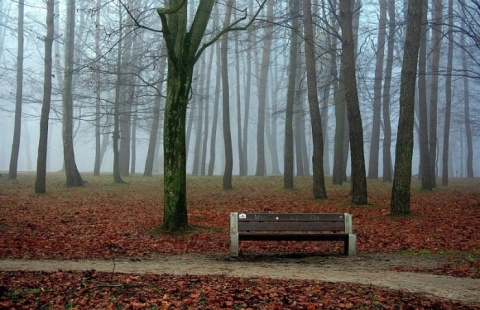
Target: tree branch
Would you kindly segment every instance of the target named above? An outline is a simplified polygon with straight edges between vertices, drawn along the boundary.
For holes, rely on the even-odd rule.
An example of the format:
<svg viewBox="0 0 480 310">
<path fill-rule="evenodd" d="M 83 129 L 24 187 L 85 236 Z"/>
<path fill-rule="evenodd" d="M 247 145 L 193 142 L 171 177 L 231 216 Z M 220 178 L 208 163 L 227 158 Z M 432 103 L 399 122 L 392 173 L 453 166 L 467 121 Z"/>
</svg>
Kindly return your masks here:
<svg viewBox="0 0 480 310">
<path fill-rule="evenodd" d="M 242 10 L 245 12 L 244 16 L 239 19 L 231 24 L 231 25 L 227 27 L 222 30 L 209 41 L 204 44 L 203 45 L 196 54 L 195 59 L 196 62 L 198 59 L 202 54 L 205 49 L 216 42 L 218 40 L 226 33 L 232 31 L 246 30 L 256 19 L 257 21 L 257 17 L 262 10 L 265 5 L 267 1 L 268 0 L 263 0 L 258 9 L 250 21 L 244 26 L 240 27 L 236 27 L 239 23 L 247 18 L 247 10 Z"/>
</svg>

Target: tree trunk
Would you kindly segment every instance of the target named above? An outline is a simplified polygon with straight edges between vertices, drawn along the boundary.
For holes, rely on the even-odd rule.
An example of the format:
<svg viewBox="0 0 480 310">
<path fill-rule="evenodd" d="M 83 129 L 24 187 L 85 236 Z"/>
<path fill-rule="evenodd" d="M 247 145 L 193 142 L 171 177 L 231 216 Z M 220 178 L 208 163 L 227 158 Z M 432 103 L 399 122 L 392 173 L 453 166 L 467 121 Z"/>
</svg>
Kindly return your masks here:
<svg viewBox="0 0 480 310">
<path fill-rule="evenodd" d="M 406 214 L 410 214 L 410 191 L 412 164 L 413 144 L 414 108 L 415 90 L 415 83 L 417 72 L 417 66 L 420 41 L 422 13 L 422 2 L 417 0 L 408 0 L 407 30 L 404 47 L 404 53 L 401 76 L 400 95 L 400 113 L 398 126 L 395 165 L 391 202 L 391 212 L 393 215 Z"/>
<path fill-rule="evenodd" d="M 433 18 L 434 22 L 432 29 L 432 62 L 431 69 L 432 67 L 431 78 L 430 113 L 430 118 L 429 155 L 431 180 L 433 187 L 436 187 L 436 181 L 437 171 L 436 167 L 437 151 L 437 133 L 438 111 L 438 89 L 440 53 L 442 36 L 443 2 L 442 0 L 434 0 Z"/>
<path fill-rule="evenodd" d="M 137 133 L 138 113 L 138 107 L 136 106 L 132 116 L 131 133 L 131 147 L 130 170 L 130 174 L 135 174 L 136 172 L 136 143 Z"/>
<path fill-rule="evenodd" d="M 121 87 L 124 83 L 121 71 L 122 61 L 122 51 L 124 44 L 123 40 L 120 40 L 117 47 L 116 72 L 115 96 L 114 103 L 114 127 L 112 136 L 113 146 L 112 144 L 113 152 L 113 179 L 114 183 L 124 183 L 121 177 L 120 164 L 120 153 L 119 149 L 120 131 L 120 118 L 121 110 L 120 112 L 121 100 Z M 120 8 L 118 8 L 119 27 L 120 31 L 119 36 L 121 39 L 123 36 L 123 20 Z"/>
<path fill-rule="evenodd" d="M 293 132 L 293 110 L 295 98 L 296 84 L 296 77 L 298 50 L 299 12 L 300 4 L 298 0 L 290 0 L 290 17 L 292 22 L 289 58 L 288 77 L 288 83 L 286 108 L 285 129 L 284 161 L 284 187 L 288 189 L 294 189 L 294 155 Z"/>
<path fill-rule="evenodd" d="M 379 24 L 377 41 L 376 60 L 375 68 L 374 87 L 373 110 L 373 116 L 371 137 L 370 146 L 368 178 L 371 179 L 378 179 L 379 154 L 380 136 L 381 111 L 383 70 L 384 62 L 384 50 L 386 34 L 387 0 L 379 0 L 380 10 Z"/>
<path fill-rule="evenodd" d="M 332 40 L 330 48 L 331 60 L 332 66 L 331 68 L 334 79 L 334 86 L 335 118 L 334 150 L 333 160 L 334 159 L 332 178 L 333 184 L 342 185 L 344 180 L 344 168 L 345 164 L 343 155 L 344 151 L 343 147 L 345 120 L 345 92 L 343 78 L 343 70 L 340 70 L 340 77 L 337 68 L 337 37 L 332 35 Z M 333 10 L 336 10 L 336 2 L 333 2 Z M 332 23 L 337 20 L 332 18 Z M 338 28 L 337 23 L 334 28 Z"/>
<path fill-rule="evenodd" d="M 205 124 L 204 127 L 203 143 L 202 148 L 202 159 L 200 173 L 202 176 L 206 176 L 207 160 L 208 139 L 209 125 L 209 109 L 208 102 L 210 102 L 210 88 L 212 73 L 213 61 L 215 52 L 212 48 L 209 57 L 208 66 L 207 70 L 208 74 L 206 80 L 206 84 L 204 94 L 206 103 L 204 109 L 204 116 L 203 114 Z"/>
<path fill-rule="evenodd" d="M 268 23 L 265 27 L 265 35 L 259 81 L 258 92 L 258 111 L 257 134 L 257 159 L 256 176 L 263 176 L 266 174 L 265 159 L 265 119 L 266 107 L 265 103 L 266 99 L 266 93 L 270 63 L 270 59 L 273 31 L 273 23 Z M 274 0 L 268 0 L 267 11 L 267 20 L 273 21 L 273 8 Z"/>
<path fill-rule="evenodd" d="M 100 43 L 100 33 L 101 29 L 100 24 L 100 14 L 101 0 L 97 0 L 96 5 L 96 18 L 95 25 L 96 23 L 95 39 L 95 56 L 97 60 L 95 64 L 95 70 L 94 74 L 95 82 L 95 94 L 96 98 L 95 105 L 95 151 L 94 172 L 94 176 L 100 176 L 101 161 L 100 163 L 101 143 L 101 115 L 100 117 L 101 109 L 101 95 L 100 72 L 100 61 L 97 61 L 101 58 Z"/>
<path fill-rule="evenodd" d="M 426 74 L 427 52 L 427 24 L 428 4 L 428 0 L 422 0 L 422 20 L 419 55 L 419 74 L 418 81 L 419 103 L 419 137 L 420 159 L 420 168 L 421 188 L 424 190 L 432 190 L 433 186 L 432 182 L 431 182 L 429 146 L 428 139 L 428 118 L 427 97 Z"/>
<path fill-rule="evenodd" d="M 383 181 L 392 182 L 392 172 L 391 143 L 391 137 L 390 104 L 391 83 L 393 67 L 395 42 L 395 33 L 396 29 L 395 18 L 395 0 L 388 0 L 389 32 L 387 47 L 387 55 L 385 73 L 385 79 L 383 93 L 383 100 L 382 104 L 383 110 L 383 128 L 384 132 L 383 149 Z"/>
<path fill-rule="evenodd" d="M 315 35 L 313 29 L 313 24 L 310 0 L 303 0 L 304 23 L 305 33 L 305 56 L 307 75 L 308 98 L 312 132 L 313 146 L 312 167 L 313 165 L 313 195 L 315 199 L 326 199 L 327 197 L 324 178 L 323 155 L 323 137 L 321 117 L 319 107 L 317 88 L 314 43 Z"/>
<path fill-rule="evenodd" d="M 448 186 L 449 170 L 449 144 L 450 128 L 452 101 L 452 76 L 453 54 L 453 9 L 453 0 L 449 0 L 448 5 L 448 49 L 446 75 L 445 95 L 446 99 L 445 116 L 443 144 L 442 167 L 442 186 Z"/>
<path fill-rule="evenodd" d="M 221 84 L 221 66 L 217 65 L 216 84 L 215 91 L 214 108 L 213 106 L 214 111 L 212 121 L 212 128 L 210 140 L 210 154 L 208 170 L 208 175 L 212 177 L 214 170 L 215 166 L 216 154 L 216 137 L 218 125 L 219 103 L 220 96 L 218 96 L 220 90 Z M 221 64 L 220 46 L 220 42 L 217 42 L 216 60 L 217 64 Z"/>
<path fill-rule="evenodd" d="M 37 163 L 37 172 L 35 182 L 35 193 L 46 193 L 46 170 L 47 156 L 48 134 L 48 126 L 51 100 L 52 86 L 52 48 L 54 36 L 54 12 L 55 0 L 48 0 L 47 5 L 47 18 L 46 16 L 47 33 L 45 40 L 44 79 L 44 91 L 42 105 L 40 124 Z"/>
<path fill-rule="evenodd" d="M 250 116 L 250 104 L 252 72 L 252 41 L 254 41 L 254 33 L 251 27 L 247 32 L 247 42 L 248 46 L 246 54 L 246 68 L 245 87 L 245 91 L 244 95 L 245 101 L 243 127 L 243 131 L 242 152 L 243 156 L 241 160 L 243 161 L 243 171 L 240 171 L 240 175 L 244 176 L 248 174 L 248 149 L 249 133 L 248 135 Z M 249 11 L 253 12 L 253 1 L 249 0 Z"/>
<path fill-rule="evenodd" d="M 151 128 L 150 133 L 149 142 L 146 159 L 144 172 L 143 176 L 152 176 L 155 156 L 155 151 L 157 147 L 158 133 L 160 121 L 161 104 L 162 98 L 163 81 L 165 76 L 166 63 L 167 57 L 161 57 L 159 61 L 159 81 L 157 85 L 157 93 L 155 99 L 153 110 L 153 116 Z"/>
<path fill-rule="evenodd" d="M 194 65 L 203 50 L 198 51 L 214 5 L 215 0 L 207 0 L 200 2 L 189 32 L 187 32 L 187 1 L 181 0 L 170 1 L 170 8 L 157 10 L 161 20 L 168 56 L 167 94 L 165 110 L 164 133 L 164 158 L 165 162 L 164 183 L 164 214 L 162 228 L 167 231 L 176 231 L 188 227 L 188 222 L 186 200 L 186 154 L 185 127 L 188 98 L 191 88 Z"/>
<path fill-rule="evenodd" d="M 463 82 L 464 90 L 463 88 L 464 99 L 464 118 L 466 137 L 467 156 L 466 161 L 466 174 L 468 178 L 474 178 L 473 165 L 473 149 L 472 132 L 470 112 L 470 96 L 469 77 L 465 75 L 463 77 Z M 463 69 L 466 73 L 468 71 L 467 54 L 465 50 L 466 49 L 462 49 L 462 63 Z M 465 46 L 465 35 L 462 31 L 461 36 L 461 46 Z M 462 23 L 462 29 L 466 29 L 464 23 Z"/>
<path fill-rule="evenodd" d="M 83 180 L 76 166 L 73 141 L 73 112 L 72 83 L 73 79 L 74 51 L 75 25 L 76 0 L 67 0 L 67 16 L 65 38 L 65 68 L 64 75 L 63 98 L 63 137 L 64 159 L 67 186 L 83 186 L 84 184 Z"/>
<path fill-rule="evenodd" d="M 202 137 L 204 137 L 203 131 L 204 129 L 204 118 L 203 118 L 205 106 L 205 77 L 206 65 L 202 65 L 199 75 L 199 81 L 197 85 L 197 99 L 198 105 L 196 109 L 196 119 L 195 117 L 196 125 L 196 132 L 194 148 L 193 155 L 193 160 L 192 175 L 200 175 L 200 164 L 202 160 L 201 156 L 202 154 L 201 148 L 203 144 L 203 140 Z"/>
<path fill-rule="evenodd" d="M 232 189 L 233 158 L 232 143 L 231 137 L 229 100 L 230 101 L 228 71 L 228 47 L 229 39 L 227 33 L 222 37 L 221 58 L 222 73 L 223 115 L 223 131 L 225 150 L 225 166 L 223 178 L 223 189 Z M 233 0 L 229 0 L 226 6 L 224 29 L 230 26 L 232 8 Z"/>
<path fill-rule="evenodd" d="M 18 5 L 18 21 L 17 25 L 18 27 L 17 32 L 18 36 L 17 41 L 17 61 L 16 84 L 16 98 L 14 122 L 14 129 L 10 162 L 9 169 L 9 174 L 8 178 L 11 180 L 17 180 L 18 161 L 21 137 L 22 106 L 23 96 L 23 73 L 24 51 L 24 6 L 25 8 L 24 0 L 19 0 Z"/>
<path fill-rule="evenodd" d="M 365 165 L 363 143 L 363 130 L 358 98 L 357 86 L 355 68 L 355 49 L 352 23 L 353 19 L 352 8 L 352 2 L 349 0 L 340 0 L 340 14 L 342 30 L 342 60 L 345 88 L 345 96 L 347 109 L 347 113 L 349 125 L 349 133 L 351 149 L 352 181 L 352 203 L 357 204 L 367 204 L 367 188 L 365 170 Z"/>
</svg>

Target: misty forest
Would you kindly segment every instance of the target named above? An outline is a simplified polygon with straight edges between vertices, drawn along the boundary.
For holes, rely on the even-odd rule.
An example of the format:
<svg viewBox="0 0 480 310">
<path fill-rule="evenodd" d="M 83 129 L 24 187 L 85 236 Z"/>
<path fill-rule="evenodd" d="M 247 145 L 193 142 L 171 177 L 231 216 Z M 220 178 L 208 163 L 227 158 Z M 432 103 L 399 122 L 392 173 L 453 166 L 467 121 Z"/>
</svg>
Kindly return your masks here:
<svg viewBox="0 0 480 310">
<path fill-rule="evenodd" d="M 381 309 L 480 309 L 480 60 L 480 0 L 0 0 L 0 309 Z"/>
<path fill-rule="evenodd" d="M 324 177 L 331 177 L 334 184 L 341 184 L 351 178 L 353 204 L 367 204 L 367 178 L 393 182 L 392 211 L 398 199 L 397 213 L 407 213 L 411 175 L 421 181 L 422 189 L 430 190 L 440 185 L 447 186 L 449 178 L 471 178 L 480 173 L 478 161 L 480 107 L 479 103 L 480 3 L 476 1 L 425 1 L 410 8 L 407 1 L 379 0 L 350 1 L 318 0 L 290 1 L 257 0 L 233 1 L 69 0 L 59 1 L 0 1 L 0 84 L 0 169 L 4 178 L 16 179 L 18 172 L 36 171 L 35 192 L 45 193 L 47 171 L 64 171 L 67 186 L 83 186 L 82 173 L 111 174 L 114 182 L 121 183 L 124 176 L 163 174 L 165 179 L 165 209 L 172 207 L 172 230 L 185 218 L 185 175 L 223 176 L 223 189 L 235 187 L 232 175 L 251 176 L 283 175 L 284 188 L 295 188 L 294 176 L 313 176 L 313 198 L 327 198 Z"/>
</svg>

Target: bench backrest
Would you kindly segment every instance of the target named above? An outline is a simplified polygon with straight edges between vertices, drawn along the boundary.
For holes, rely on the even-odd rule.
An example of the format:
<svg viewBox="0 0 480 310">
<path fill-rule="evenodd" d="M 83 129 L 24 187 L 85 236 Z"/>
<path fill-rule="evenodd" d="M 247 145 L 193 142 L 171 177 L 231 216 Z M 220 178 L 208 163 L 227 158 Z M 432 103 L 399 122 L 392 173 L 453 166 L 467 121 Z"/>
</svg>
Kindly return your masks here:
<svg viewBox="0 0 480 310">
<path fill-rule="evenodd" d="M 352 222 L 351 215 L 347 213 L 339 213 L 315 214 L 311 213 L 289 214 L 257 213 L 241 213 L 233 212 L 231 215 L 231 222 L 237 222 L 239 233 L 246 231 L 263 231 L 267 232 L 282 231 L 289 231 L 308 232 L 306 231 L 319 232 L 321 231 L 339 233 L 352 233 Z"/>
</svg>

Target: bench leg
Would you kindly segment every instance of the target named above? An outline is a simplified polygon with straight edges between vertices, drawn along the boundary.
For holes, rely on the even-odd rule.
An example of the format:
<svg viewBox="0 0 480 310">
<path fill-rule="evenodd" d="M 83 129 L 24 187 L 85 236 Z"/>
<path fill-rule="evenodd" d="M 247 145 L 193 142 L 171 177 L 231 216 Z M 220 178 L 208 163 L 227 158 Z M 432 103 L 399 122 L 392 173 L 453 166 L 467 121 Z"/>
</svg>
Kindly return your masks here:
<svg viewBox="0 0 480 310">
<path fill-rule="evenodd" d="M 230 215 L 230 256 L 233 257 L 238 257 L 239 255 L 239 244 L 238 223 L 238 213 L 233 211 Z"/>
<path fill-rule="evenodd" d="M 344 247 L 344 251 L 347 256 L 354 257 L 356 256 L 356 235 L 354 234 L 349 234 L 348 238 L 345 240 Z"/>
</svg>

